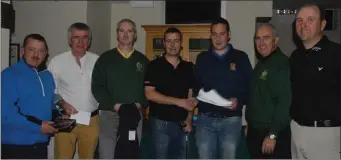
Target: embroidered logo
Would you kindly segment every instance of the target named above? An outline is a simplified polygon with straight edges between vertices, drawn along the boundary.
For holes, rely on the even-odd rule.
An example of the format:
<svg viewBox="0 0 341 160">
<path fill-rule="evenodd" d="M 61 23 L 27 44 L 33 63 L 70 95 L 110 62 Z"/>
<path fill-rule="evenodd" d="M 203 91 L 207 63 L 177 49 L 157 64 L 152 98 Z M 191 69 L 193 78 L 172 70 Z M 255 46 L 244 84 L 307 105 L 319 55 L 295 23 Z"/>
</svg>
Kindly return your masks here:
<svg viewBox="0 0 341 160">
<path fill-rule="evenodd" d="M 231 71 L 235 71 L 236 69 L 236 64 L 234 63 L 230 63 L 230 69 Z"/>
<path fill-rule="evenodd" d="M 322 49 L 319 47 L 313 47 L 312 50 L 314 51 L 318 51 Z"/>
<path fill-rule="evenodd" d="M 136 67 L 137 69 L 136 70 L 140 72 L 144 71 L 143 70 L 143 64 L 139 62 L 137 64 L 136 62 Z"/>
<path fill-rule="evenodd" d="M 324 67 L 318 67 L 318 69 L 320 72 L 323 68 Z"/>
<path fill-rule="evenodd" d="M 269 71 L 265 70 L 261 73 L 260 78 L 260 79 L 265 80 L 267 79 L 268 72 Z"/>
</svg>

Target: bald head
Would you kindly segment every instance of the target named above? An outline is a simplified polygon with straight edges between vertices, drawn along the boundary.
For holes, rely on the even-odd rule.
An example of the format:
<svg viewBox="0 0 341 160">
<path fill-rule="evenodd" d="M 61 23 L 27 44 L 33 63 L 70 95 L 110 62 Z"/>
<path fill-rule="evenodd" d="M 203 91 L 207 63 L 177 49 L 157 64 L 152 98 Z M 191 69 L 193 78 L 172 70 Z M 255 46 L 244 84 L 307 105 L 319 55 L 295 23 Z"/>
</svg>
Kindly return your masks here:
<svg viewBox="0 0 341 160">
<path fill-rule="evenodd" d="M 268 56 L 269 55 L 277 48 L 278 40 L 279 40 L 276 29 L 275 28 L 272 24 L 266 23 L 267 24 L 263 24 L 258 27 L 255 34 L 255 43 L 257 51 L 260 54 L 264 57 Z"/>
</svg>

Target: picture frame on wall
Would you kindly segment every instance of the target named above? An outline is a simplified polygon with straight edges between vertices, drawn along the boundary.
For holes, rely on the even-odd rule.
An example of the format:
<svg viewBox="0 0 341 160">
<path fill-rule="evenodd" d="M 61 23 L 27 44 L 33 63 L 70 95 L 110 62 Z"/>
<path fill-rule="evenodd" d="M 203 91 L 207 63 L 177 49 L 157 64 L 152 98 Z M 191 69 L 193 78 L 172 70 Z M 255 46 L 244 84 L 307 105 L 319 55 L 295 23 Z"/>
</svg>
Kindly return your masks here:
<svg viewBox="0 0 341 160">
<path fill-rule="evenodd" d="M 20 44 L 10 44 L 10 49 L 9 62 L 9 66 L 10 66 L 16 63 L 20 60 Z"/>
</svg>

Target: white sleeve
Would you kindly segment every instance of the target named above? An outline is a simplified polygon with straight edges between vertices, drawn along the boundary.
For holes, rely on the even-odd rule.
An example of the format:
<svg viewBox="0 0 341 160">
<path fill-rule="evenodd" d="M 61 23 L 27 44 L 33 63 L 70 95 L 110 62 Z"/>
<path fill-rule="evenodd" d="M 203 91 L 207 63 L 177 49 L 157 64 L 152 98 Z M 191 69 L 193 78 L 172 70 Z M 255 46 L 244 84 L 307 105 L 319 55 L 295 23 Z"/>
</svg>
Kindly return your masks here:
<svg viewBox="0 0 341 160">
<path fill-rule="evenodd" d="M 59 95 L 58 88 L 57 90 L 58 86 L 59 80 L 57 72 L 57 67 L 56 69 L 55 63 L 56 63 L 54 59 L 52 59 L 49 64 L 48 67 L 49 72 L 51 73 L 54 79 L 55 83 L 55 94 L 58 95 Z"/>
</svg>

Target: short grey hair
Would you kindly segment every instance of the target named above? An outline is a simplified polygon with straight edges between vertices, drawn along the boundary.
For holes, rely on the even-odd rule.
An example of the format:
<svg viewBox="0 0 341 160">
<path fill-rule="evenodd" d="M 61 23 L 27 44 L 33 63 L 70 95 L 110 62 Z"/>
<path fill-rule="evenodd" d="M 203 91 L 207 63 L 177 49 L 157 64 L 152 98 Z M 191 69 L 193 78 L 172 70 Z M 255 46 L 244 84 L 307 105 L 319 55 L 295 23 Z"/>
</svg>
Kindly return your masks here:
<svg viewBox="0 0 341 160">
<path fill-rule="evenodd" d="M 278 36 L 277 31 L 277 30 L 274 26 L 273 24 L 269 23 L 263 23 L 265 24 L 261 24 L 261 25 L 257 27 L 254 37 L 256 37 L 256 34 L 259 29 L 263 27 L 266 27 L 271 28 L 272 32 L 272 34 L 275 38 L 276 37 Z"/>
<path fill-rule="evenodd" d="M 129 19 L 125 18 L 127 19 L 124 19 L 120 20 L 117 24 L 116 30 L 117 34 L 120 30 L 120 25 L 123 23 L 128 23 L 132 25 L 134 34 L 134 38 L 133 42 L 136 42 L 137 38 L 137 28 L 135 22 L 133 20 Z"/>
<path fill-rule="evenodd" d="M 87 43 L 91 43 L 92 37 L 92 32 L 90 28 L 87 24 L 79 22 L 75 22 L 77 23 L 73 23 L 68 29 L 68 39 L 69 41 L 72 37 L 72 30 L 74 29 L 79 30 L 86 31 L 88 32 L 88 36 L 89 42 Z"/>
</svg>

